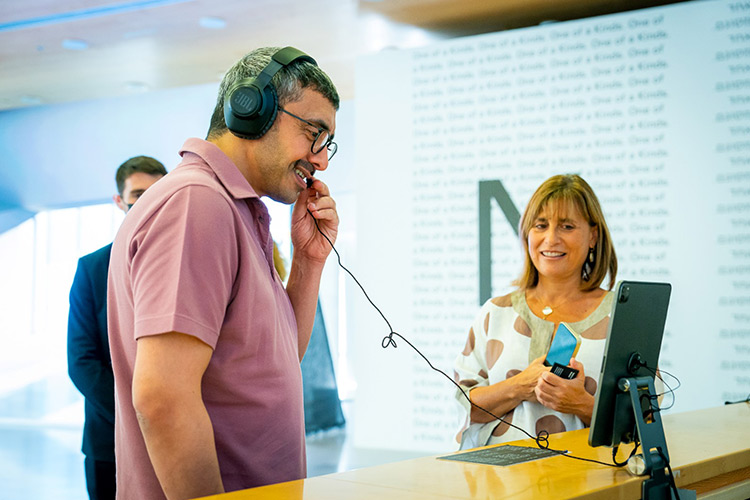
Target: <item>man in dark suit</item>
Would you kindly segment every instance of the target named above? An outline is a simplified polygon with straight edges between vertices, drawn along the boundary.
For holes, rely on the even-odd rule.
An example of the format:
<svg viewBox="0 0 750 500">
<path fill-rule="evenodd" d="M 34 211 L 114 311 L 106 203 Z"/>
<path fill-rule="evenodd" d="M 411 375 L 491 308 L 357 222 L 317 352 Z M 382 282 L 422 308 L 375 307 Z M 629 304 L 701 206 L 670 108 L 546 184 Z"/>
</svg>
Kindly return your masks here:
<svg viewBox="0 0 750 500">
<path fill-rule="evenodd" d="M 107 295 L 107 279 L 112 243 L 79 259 L 78 266 L 70 293 L 70 308 L 68 326 L 68 369 L 70 378 L 85 398 L 85 418 L 82 450 L 85 456 L 85 470 L 88 493 L 91 499 L 115 499 L 114 410 L 114 384 L 108 340 L 106 299 Z M 138 156 L 128 160 L 119 167 L 116 174 L 118 194 L 113 196 L 114 203 L 126 213 L 141 195 L 147 189 L 167 173 L 163 165 L 152 157 Z"/>
</svg>

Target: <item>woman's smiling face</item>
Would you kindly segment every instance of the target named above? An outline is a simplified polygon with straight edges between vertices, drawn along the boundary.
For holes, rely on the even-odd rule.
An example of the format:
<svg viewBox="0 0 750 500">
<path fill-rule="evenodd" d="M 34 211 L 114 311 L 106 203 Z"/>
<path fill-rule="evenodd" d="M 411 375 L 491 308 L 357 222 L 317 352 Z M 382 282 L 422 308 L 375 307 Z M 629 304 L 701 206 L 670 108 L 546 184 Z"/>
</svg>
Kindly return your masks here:
<svg viewBox="0 0 750 500">
<path fill-rule="evenodd" d="M 583 217 L 575 204 L 563 201 L 555 201 L 544 206 L 538 215 L 528 235 L 528 249 L 530 257 L 540 276 L 557 280 L 562 279 L 568 279 L 574 276 L 581 278 L 581 271 L 590 249 L 596 244 L 598 232 L 596 227 L 592 227 Z"/>
</svg>

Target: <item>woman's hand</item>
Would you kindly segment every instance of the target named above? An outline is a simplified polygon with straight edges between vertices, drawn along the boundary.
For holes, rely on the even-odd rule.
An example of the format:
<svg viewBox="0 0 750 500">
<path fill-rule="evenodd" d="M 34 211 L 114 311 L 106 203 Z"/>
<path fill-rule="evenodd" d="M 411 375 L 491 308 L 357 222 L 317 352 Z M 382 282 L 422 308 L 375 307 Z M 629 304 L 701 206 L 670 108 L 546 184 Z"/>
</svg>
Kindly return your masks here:
<svg viewBox="0 0 750 500">
<path fill-rule="evenodd" d="M 579 370 L 577 376 L 571 380 L 564 379 L 550 372 L 542 373 L 534 390 L 537 401 L 546 407 L 559 412 L 576 415 L 583 421 L 585 425 L 589 425 L 593 411 L 594 397 L 586 391 L 584 386 L 585 378 L 583 365 L 573 357 L 569 365 L 573 368 Z"/>
<path fill-rule="evenodd" d="M 470 393 L 471 400 L 477 405 L 490 411 L 496 415 L 504 415 L 515 408 L 524 400 L 536 401 L 535 390 L 541 375 L 551 369 L 543 365 L 544 355 L 532 361 L 527 368 L 511 377 L 491 385 L 472 389 Z M 484 423 L 494 420 L 494 418 L 478 408 L 471 406 L 471 421 L 475 423 Z"/>
<path fill-rule="evenodd" d="M 532 361 L 529 366 L 512 378 L 513 382 L 516 384 L 519 391 L 519 395 L 522 400 L 537 401 L 537 397 L 535 390 L 539 384 L 544 373 L 549 374 L 550 367 L 544 365 L 544 355 Z"/>
</svg>

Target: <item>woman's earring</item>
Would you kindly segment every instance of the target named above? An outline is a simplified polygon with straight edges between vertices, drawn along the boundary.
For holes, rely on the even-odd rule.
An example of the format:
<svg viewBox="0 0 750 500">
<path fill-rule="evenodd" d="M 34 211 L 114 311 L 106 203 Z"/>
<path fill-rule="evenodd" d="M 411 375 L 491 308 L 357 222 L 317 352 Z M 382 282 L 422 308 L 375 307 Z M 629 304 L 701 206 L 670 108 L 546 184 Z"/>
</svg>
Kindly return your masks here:
<svg viewBox="0 0 750 500">
<path fill-rule="evenodd" d="M 594 264 L 595 260 L 595 255 L 594 248 L 590 248 L 589 251 L 587 260 L 584 264 L 582 270 L 582 279 L 585 281 L 589 281 Z"/>
</svg>

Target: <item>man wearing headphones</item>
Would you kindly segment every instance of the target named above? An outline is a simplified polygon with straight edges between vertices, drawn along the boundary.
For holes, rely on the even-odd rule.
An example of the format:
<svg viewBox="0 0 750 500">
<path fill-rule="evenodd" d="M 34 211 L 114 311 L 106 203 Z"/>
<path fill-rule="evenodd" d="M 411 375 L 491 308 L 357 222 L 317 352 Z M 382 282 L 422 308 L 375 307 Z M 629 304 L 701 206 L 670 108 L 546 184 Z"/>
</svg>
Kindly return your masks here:
<svg viewBox="0 0 750 500">
<path fill-rule="evenodd" d="M 190 498 L 302 478 L 306 476 L 302 383 L 299 364 L 305 352 L 312 330 L 322 269 L 331 247 L 319 230 L 334 242 L 338 226 L 336 207 L 327 186 L 313 175 L 326 167 L 336 148 L 333 137 L 339 100 L 335 87 L 313 59 L 292 47 L 259 49 L 246 55 L 227 72 L 221 84 L 207 139 L 188 139 L 182 148 L 182 163 L 143 196 L 122 225 L 113 245 L 108 295 L 110 339 L 117 397 L 116 426 L 117 491 L 120 499 Z M 261 196 L 293 205 L 291 230 L 294 253 L 286 289 L 274 268 L 270 220 Z"/>
</svg>

